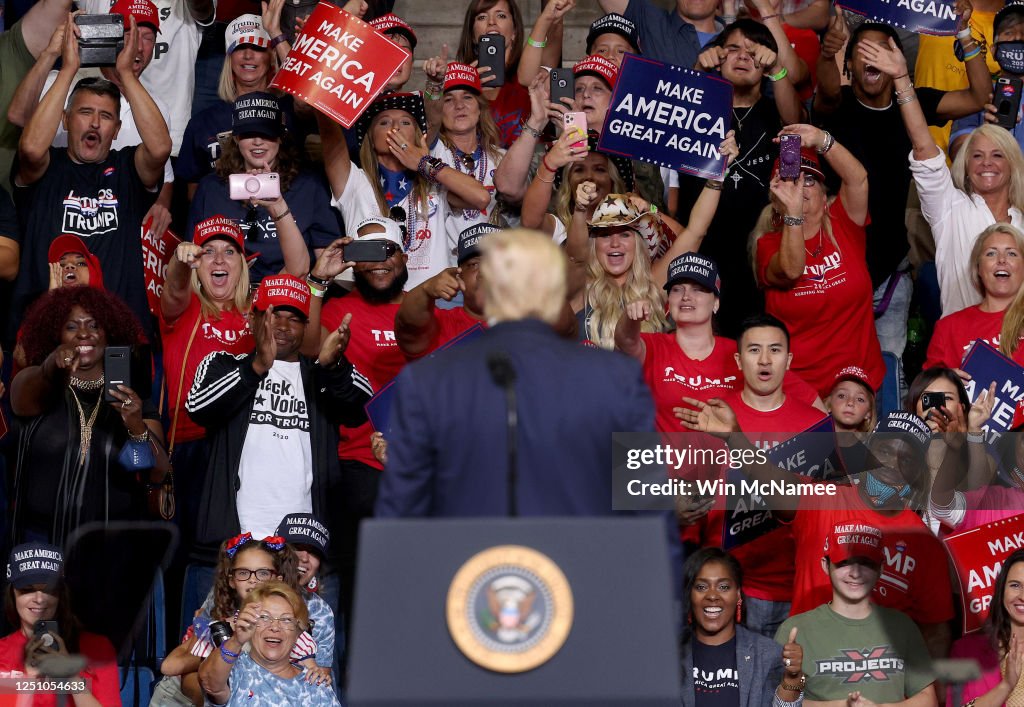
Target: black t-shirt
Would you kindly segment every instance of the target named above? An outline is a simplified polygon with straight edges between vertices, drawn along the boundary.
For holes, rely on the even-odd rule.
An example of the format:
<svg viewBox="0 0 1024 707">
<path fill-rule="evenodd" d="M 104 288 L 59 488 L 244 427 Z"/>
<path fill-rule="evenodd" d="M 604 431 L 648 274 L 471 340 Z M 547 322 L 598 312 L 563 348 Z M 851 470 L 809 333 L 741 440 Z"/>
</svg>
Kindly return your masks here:
<svg viewBox="0 0 1024 707">
<path fill-rule="evenodd" d="M 0 236 L 19 241 L 17 216 L 13 202 L 8 192 L 0 186 Z"/>
<path fill-rule="evenodd" d="M 720 645 L 705 645 L 693 638 L 693 679 L 696 707 L 739 707 L 739 681 L 736 660 L 736 636 L 728 641 Z"/>
<path fill-rule="evenodd" d="M 119 414 L 107 403 L 103 403 L 94 423 L 89 453 L 84 468 L 79 467 L 81 433 L 79 412 L 68 387 L 64 394 L 46 413 L 34 418 L 14 418 L 13 428 L 19 433 L 19 448 L 22 452 L 16 472 L 14 543 L 41 536 L 60 546 L 71 531 L 88 521 L 141 520 L 145 511 L 145 489 L 136 472 L 125 469 L 117 460 L 127 439 L 127 431 Z M 100 397 L 102 390 L 77 392 L 87 420 Z M 157 414 L 151 403 L 144 400 L 143 415 L 144 419 L 157 419 Z"/>
<path fill-rule="evenodd" d="M 131 307 L 148 335 L 152 335 L 152 323 L 146 298 L 141 240 L 141 226 L 143 218 L 155 200 L 157 191 L 147 191 L 138 174 L 134 162 L 136 146 L 111 151 L 104 163 L 76 164 L 70 159 L 66 148 L 50 148 L 50 165 L 42 178 L 28 186 L 14 188 L 21 229 L 21 265 L 14 289 L 13 327 L 17 327 L 27 306 L 49 288 L 48 249 L 51 242 L 63 233 L 79 236 L 101 263 L 105 289 L 119 296 Z"/>
<path fill-rule="evenodd" d="M 779 149 L 772 141 L 781 129 L 782 124 L 773 99 L 762 96 L 752 107 L 733 109 L 731 127 L 735 132 L 740 156 L 729 169 L 715 216 L 700 249 L 701 253 L 715 260 L 718 266 L 722 285 L 721 307 L 717 317 L 719 332 L 734 339 L 737 335 L 740 323 L 748 316 L 762 312 L 765 306 L 748 255 L 748 238 L 763 207 L 769 203 L 771 171 Z M 681 175 L 677 220 L 684 224 L 688 222 L 690 210 L 704 187 L 705 179 Z"/>
<path fill-rule="evenodd" d="M 867 227 L 867 261 L 874 288 L 895 271 L 909 250 L 905 224 L 905 212 L 911 176 L 908 157 L 912 147 L 895 100 L 885 109 L 869 108 L 856 99 L 852 87 L 843 85 L 840 105 L 834 112 L 820 117 L 819 123 L 827 130 L 864 165 L 869 177 L 869 211 L 871 222 Z M 916 88 L 917 98 L 929 125 L 942 125 L 937 119 L 937 107 L 945 92 L 934 88 Z M 830 193 L 836 193 L 840 184 L 823 158 Z"/>
</svg>

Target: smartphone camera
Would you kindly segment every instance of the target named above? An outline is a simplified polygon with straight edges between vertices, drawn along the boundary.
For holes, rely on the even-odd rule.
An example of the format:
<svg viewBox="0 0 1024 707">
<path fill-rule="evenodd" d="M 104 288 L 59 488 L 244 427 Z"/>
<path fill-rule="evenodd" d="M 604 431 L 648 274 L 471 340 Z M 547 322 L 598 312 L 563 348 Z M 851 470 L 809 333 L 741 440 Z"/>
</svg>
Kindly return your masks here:
<svg viewBox="0 0 1024 707">
<path fill-rule="evenodd" d="M 229 195 L 232 200 L 268 199 L 276 199 L 280 197 L 280 182 L 278 173 L 253 174 L 235 174 L 229 175 Z"/>
<path fill-rule="evenodd" d="M 943 408 L 946 404 L 946 397 L 944 393 L 940 392 L 924 392 L 921 397 L 922 406 L 923 410 Z"/>
</svg>

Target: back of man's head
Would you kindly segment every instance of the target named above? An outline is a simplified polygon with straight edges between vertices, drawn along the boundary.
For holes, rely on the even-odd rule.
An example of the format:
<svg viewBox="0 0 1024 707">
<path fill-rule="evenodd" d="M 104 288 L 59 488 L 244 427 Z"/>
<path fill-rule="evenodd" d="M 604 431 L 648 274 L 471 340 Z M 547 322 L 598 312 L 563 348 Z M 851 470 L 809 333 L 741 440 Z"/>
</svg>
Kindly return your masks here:
<svg viewBox="0 0 1024 707">
<path fill-rule="evenodd" d="M 481 266 L 485 317 L 496 322 L 535 318 L 553 324 L 558 320 L 564 306 L 566 297 L 566 259 L 560 248 L 547 236 L 539 232 L 523 229 L 515 229 L 493 233 L 479 243 L 483 254 Z"/>
</svg>

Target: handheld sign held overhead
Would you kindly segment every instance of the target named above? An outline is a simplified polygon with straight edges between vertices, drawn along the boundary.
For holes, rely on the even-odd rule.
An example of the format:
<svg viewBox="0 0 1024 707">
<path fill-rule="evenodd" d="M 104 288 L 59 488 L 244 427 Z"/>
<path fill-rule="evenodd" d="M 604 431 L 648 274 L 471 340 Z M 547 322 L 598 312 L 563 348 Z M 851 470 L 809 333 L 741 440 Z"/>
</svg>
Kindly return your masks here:
<svg viewBox="0 0 1024 707">
<path fill-rule="evenodd" d="M 951 36 L 956 33 L 957 17 L 954 3 L 946 0 L 839 0 L 836 4 L 849 11 L 864 16 L 866 20 L 884 23 L 911 32 L 939 36 Z"/>
<path fill-rule="evenodd" d="M 361 20 L 325 2 L 320 2 L 307 20 L 302 33 L 296 36 L 291 51 L 270 85 L 303 100 L 345 127 L 351 127 L 379 94 L 409 56 L 408 52 Z"/>
<path fill-rule="evenodd" d="M 625 54 L 598 145 L 599 151 L 620 155 L 703 177 L 719 179 L 724 175 L 725 161 L 718 148 L 729 128 L 732 108 L 732 87 L 730 83 L 716 76 L 629 54 Z"/>
</svg>

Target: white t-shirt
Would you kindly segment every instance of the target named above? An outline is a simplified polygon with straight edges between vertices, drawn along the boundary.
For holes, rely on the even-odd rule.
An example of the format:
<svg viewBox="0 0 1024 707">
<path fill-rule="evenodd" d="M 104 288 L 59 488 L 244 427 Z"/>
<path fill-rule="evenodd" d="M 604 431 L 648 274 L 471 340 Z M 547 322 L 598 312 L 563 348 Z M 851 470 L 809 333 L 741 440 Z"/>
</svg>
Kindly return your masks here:
<svg viewBox="0 0 1024 707">
<path fill-rule="evenodd" d="M 202 27 L 191 17 L 185 0 L 152 0 L 157 9 L 160 20 L 160 31 L 157 36 L 153 59 L 139 79 L 152 96 L 161 98 L 171 109 L 170 133 L 173 145 L 171 154 L 177 157 L 185 128 L 190 119 L 195 79 L 195 64 L 202 38 Z M 110 0 L 79 0 L 78 6 L 90 14 L 106 13 L 114 3 Z M 215 12 L 217 0 L 212 0 Z"/>
<path fill-rule="evenodd" d="M 452 150 L 439 139 L 431 150 L 431 154 L 440 159 L 447 165 L 465 174 L 470 174 L 486 187 L 490 195 L 490 202 L 485 212 L 474 209 L 451 210 L 446 225 L 448 235 L 457 245 L 459 236 L 463 230 L 478 223 L 489 223 L 496 205 L 496 192 L 493 181 L 495 172 L 506 151 L 499 148 L 500 157 L 496 160 L 481 151 L 481 158 L 474 166 L 472 173 L 463 161 L 456 158 Z M 517 215 L 504 214 L 509 228 L 517 228 L 521 223 Z"/>
<path fill-rule="evenodd" d="M 273 535 L 280 520 L 289 513 L 312 512 L 311 490 L 313 478 L 309 412 L 299 362 L 276 361 L 257 391 L 243 447 L 239 467 L 240 487 L 236 495 L 236 504 L 241 530 L 259 538 Z"/>
<path fill-rule="evenodd" d="M 113 150 L 139 145 L 142 141 L 135 122 L 131 107 L 126 98 L 122 96 L 120 113 L 121 127 L 111 146 Z M 52 144 L 55 147 L 67 147 L 68 141 L 67 134 L 61 121 Z M 160 112 L 171 130 L 171 119 L 167 107 L 159 97 L 152 96 Z M 48 93 L 59 73 L 54 70 L 49 73 L 40 95 L 40 100 Z M 174 181 L 174 174 L 171 161 L 169 158 L 164 169 L 164 183 L 170 183 Z M 89 69 L 78 73 L 72 84 L 72 88 L 82 77 L 93 75 Z M 65 107 L 68 105 L 65 98 Z"/>
<path fill-rule="evenodd" d="M 456 265 L 457 235 L 455 240 L 448 235 L 446 223 L 451 211 L 448 202 L 446 189 L 434 186 L 428 194 L 428 214 L 426 222 L 420 219 L 416 209 L 412 206 L 415 189 L 396 205 L 405 211 L 409 245 L 406 250 L 408 256 L 407 267 L 409 278 L 405 290 L 409 291 L 446 268 Z M 352 165 L 344 193 L 332 199 L 332 205 L 340 211 L 345 219 L 346 227 L 351 232 L 360 221 L 367 217 L 380 215 L 371 185 L 365 173 L 358 167 Z"/>
</svg>

